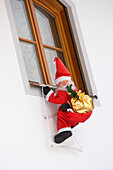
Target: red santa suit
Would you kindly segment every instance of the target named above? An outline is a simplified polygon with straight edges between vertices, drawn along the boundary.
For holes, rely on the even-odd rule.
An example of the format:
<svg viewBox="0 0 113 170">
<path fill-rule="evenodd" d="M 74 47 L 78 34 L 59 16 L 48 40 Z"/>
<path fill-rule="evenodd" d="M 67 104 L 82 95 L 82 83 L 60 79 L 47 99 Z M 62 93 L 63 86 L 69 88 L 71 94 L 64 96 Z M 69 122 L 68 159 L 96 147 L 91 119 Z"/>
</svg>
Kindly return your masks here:
<svg viewBox="0 0 113 170">
<path fill-rule="evenodd" d="M 84 122 L 91 116 L 92 112 L 93 111 L 85 113 L 80 114 L 82 113 L 77 113 L 69 111 L 69 112 L 64 111 L 64 113 L 61 109 L 61 107 L 59 107 L 57 114 L 57 127 L 58 133 L 65 131 L 71 131 L 71 126 L 76 126 L 76 124 Z M 49 102 L 57 104 L 63 104 L 68 103 L 66 102 L 71 100 L 71 99 L 70 95 L 65 91 L 61 90 L 58 90 L 56 94 L 55 94 L 53 90 L 50 90 L 46 96 L 46 100 Z"/>
</svg>

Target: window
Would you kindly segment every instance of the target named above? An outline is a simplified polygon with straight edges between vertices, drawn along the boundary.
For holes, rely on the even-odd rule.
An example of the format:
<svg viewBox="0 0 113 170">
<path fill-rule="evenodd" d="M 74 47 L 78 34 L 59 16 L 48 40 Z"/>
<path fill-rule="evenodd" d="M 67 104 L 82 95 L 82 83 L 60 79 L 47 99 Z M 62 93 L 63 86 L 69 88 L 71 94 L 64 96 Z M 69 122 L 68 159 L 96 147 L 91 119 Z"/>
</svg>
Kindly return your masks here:
<svg viewBox="0 0 113 170">
<path fill-rule="evenodd" d="M 23 55 L 27 73 L 29 83 L 32 84 L 44 83 L 47 84 L 54 86 L 55 84 L 54 79 L 55 77 L 56 67 L 53 63 L 55 57 L 59 57 L 63 62 L 70 72 L 73 80 L 78 88 L 84 90 L 84 87 L 80 71 L 78 64 L 76 53 L 75 53 L 70 33 L 68 23 L 66 17 L 65 11 L 63 5 L 57 0 L 11 0 L 12 9 L 14 16 L 18 34 L 18 39 L 19 39 Z"/>
</svg>

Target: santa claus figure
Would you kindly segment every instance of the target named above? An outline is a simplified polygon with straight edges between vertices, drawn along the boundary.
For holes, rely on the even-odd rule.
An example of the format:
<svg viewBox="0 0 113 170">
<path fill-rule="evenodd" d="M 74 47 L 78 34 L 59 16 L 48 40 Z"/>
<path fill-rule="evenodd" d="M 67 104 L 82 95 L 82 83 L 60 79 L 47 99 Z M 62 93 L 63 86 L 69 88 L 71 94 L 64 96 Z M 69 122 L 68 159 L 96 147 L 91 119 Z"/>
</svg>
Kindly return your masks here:
<svg viewBox="0 0 113 170">
<path fill-rule="evenodd" d="M 55 135 L 54 139 L 55 143 L 61 143 L 68 138 L 72 136 L 72 128 L 78 124 L 78 123 L 82 123 L 86 121 L 91 115 L 92 114 L 92 110 L 88 112 L 82 113 L 77 112 L 73 110 L 70 104 L 71 102 L 72 97 L 69 94 L 67 90 L 67 87 L 69 87 L 71 83 L 71 86 L 72 90 L 77 92 L 78 90 L 71 79 L 71 76 L 69 72 L 60 59 L 56 57 L 55 59 L 56 65 L 56 73 L 55 82 L 58 89 L 56 93 L 51 89 L 48 86 L 44 87 L 44 93 L 46 96 L 46 100 L 49 102 L 57 104 L 61 104 L 58 110 L 57 115 L 57 128 L 58 134 Z"/>
</svg>

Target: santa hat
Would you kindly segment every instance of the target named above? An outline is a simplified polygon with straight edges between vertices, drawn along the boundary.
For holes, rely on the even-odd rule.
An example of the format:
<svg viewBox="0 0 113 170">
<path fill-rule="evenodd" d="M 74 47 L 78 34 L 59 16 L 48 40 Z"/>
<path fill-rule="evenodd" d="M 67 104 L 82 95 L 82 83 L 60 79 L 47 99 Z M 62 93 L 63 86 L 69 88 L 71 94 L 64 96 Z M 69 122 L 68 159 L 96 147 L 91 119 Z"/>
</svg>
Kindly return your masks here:
<svg viewBox="0 0 113 170">
<path fill-rule="evenodd" d="M 62 62 L 58 57 L 55 57 L 54 62 L 56 62 L 56 71 L 55 80 L 56 84 L 57 84 L 62 81 L 65 80 L 71 80 L 71 76 L 69 72 L 65 66 Z"/>
</svg>

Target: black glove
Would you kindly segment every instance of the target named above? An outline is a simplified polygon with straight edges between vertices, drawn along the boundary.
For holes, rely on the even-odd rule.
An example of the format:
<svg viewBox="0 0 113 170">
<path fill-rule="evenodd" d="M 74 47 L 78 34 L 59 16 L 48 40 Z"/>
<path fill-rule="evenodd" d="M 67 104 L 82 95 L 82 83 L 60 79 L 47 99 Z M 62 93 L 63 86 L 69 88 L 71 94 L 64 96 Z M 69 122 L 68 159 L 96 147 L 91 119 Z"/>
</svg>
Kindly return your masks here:
<svg viewBox="0 0 113 170">
<path fill-rule="evenodd" d="M 51 89 L 50 90 L 49 86 L 45 86 L 44 88 L 43 86 L 43 92 L 46 96 L 48 93 Z"/>
<path fill-rule="evenodd" d="M 66 104 L 61 105 L 61 109 L 64 113 L 65 110 L 66 112 L 68 108 L 71 108 L 69 104 L 68 103 L 64 103 Z"/>
</svg>

